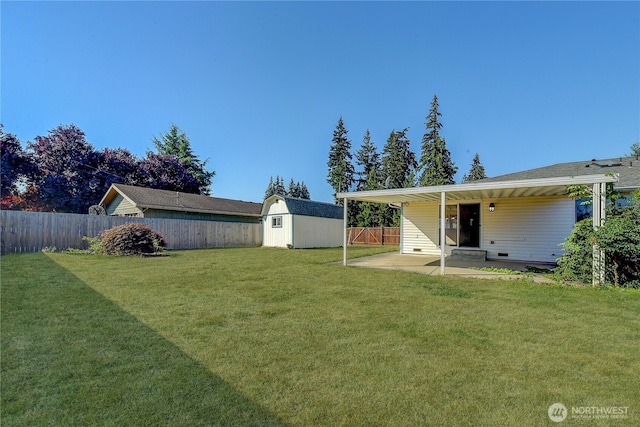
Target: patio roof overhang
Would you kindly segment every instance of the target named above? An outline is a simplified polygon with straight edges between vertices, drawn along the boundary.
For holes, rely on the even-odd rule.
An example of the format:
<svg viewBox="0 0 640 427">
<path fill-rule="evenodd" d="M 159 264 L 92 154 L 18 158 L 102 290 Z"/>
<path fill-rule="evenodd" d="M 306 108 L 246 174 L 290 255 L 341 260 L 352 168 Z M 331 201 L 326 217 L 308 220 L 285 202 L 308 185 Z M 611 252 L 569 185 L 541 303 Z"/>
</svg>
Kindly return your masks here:
<svg viewBox="0 0 640 427">
<path fill-rule="evenodd" d="M 336 197 L 344 200 L 344 242 L 343 265 L 347 265 L 347 231 L 348 217 L 347 200 L 353 200 L 377 203 L 398 204 L 426 201 L 440 201 L 440 241 L 445 241 L 445 205 L 447 201 L 478 199 L 489 199 L 550 196 L 566 196 L 568 187 L 578 185 L 592 186 L 593 216 L 594 229 L 599 227 L 604 219 L 606 202 L 606 184 L 619 181 L 618 175 L 612 174 L 595 174 L 588 175 L 505 181 L 477 182 L 439 186 L 419 187 L 337 193 Z M 604 283 L 604 252 L 594 243 L 593 252 L 593 285 Z M 441 274 L 445 274 L 445 247 L 441 244 L 441 259 L 440 264 Z"/>
<path fill-rule="evenodd" d="M 348 192 L 337 193 L 337 198 L 378 203 L 401 203 L 421 201 L 439 201 L 443 192 L 448 200 L 491 199 L 504 198 L 547 196 L 556 196 L 567 195 L 567 186 L 578 185 L 589 185 L 614 182 L 618 179 L 616 175 L 597 174 L 571 177 L 559 177 L 511 181 L 475 182 L 460 184 L 437 186 L 403 188 L 379 190 Z"/>
</svg>

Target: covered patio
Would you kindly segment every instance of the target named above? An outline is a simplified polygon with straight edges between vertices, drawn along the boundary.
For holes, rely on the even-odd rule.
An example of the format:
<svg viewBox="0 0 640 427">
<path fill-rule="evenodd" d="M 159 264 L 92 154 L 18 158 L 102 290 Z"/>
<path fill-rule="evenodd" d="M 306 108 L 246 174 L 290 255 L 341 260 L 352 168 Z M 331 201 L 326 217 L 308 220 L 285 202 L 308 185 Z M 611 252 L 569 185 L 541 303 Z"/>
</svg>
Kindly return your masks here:
<svg viewBox="0 0 640 427">
<path fill-rule="evenodd" d="M 344 200 L 344 244 L 343 265 L 347 265 L 347 234 L 348 216 L 347 205 L 349 200 L 388 204 L 403 210 L 409 203 L 422 202 L 432 202 L 439 203 L 439 213 L 435 220 L 439 222 L 439 242 L 447 242 L 445 217 L 446 202 L 471 200 L 475 201 L 489 212 L 493 212 L 494 200 L 518 200 L 547 197 L 566 197 L 568 187 L 582 185 L 591 188 L 593 213 L 593 228 L 599 227 L 605 218 L 606 194 L 606 184 L 617 181 L 617 176 L 606 174 L 577 176 L 501 181 L 482 181 L 453 185 L 404 188 L 338 193 L 337 197 Z M 398 254 L 391 262 L 397 265 L 405 264 L 409 265 L 414 257 L 417 262 L 422 262 L 422 266 L 416 265 L 412 268 L 424 269 L 425 274 L 430 268 L 435 267 L 441 275 L 450 274 L 462 274 L 452 260 L 447 260 L 445 244 L 438 244 L 439 257 L 428 260 L 429 256 L 404 253 Z M 604 283 L 604 255 L 598 247 L 594 245 L 593 280 L 594 285 Z M 404 242 L 404 237 L 401 230 L 401 253 Z M 405 216 L 403 211 L 401 229 L 404 227 Z M 353 259 L 350 265 L 357 265 L 358 261 Z"/>
</svg>

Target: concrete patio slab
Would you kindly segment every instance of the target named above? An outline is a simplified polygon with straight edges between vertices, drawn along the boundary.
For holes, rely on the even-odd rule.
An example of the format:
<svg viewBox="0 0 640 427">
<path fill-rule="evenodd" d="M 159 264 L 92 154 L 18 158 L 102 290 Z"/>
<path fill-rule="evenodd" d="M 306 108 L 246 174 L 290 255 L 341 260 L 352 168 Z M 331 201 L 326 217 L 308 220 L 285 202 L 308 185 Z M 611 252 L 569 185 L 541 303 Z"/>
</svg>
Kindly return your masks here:
<svg viewBox="0 0 640 427">
<path fill-rule="evenodd" d="M 430 275 L 440 275 L 440 258 L 433 256 L 406 254 L 401 254 L 397 252 L 393 252 L 349 260 L 347 265 L 356 267 L 386 269 L 407 271 Z M 548 269 L 554 267 L 549 264 L 533 263 L 497 260 L 477 261 L 464 261 L 447 259 L 445 263 L 445 275 L 459 277 L 515 279 L 524 277 L 519 274 L 510 274 L 491 271 L 483 271 L 482 268 L 506 269 L 516 271 L 527 272 L 526 266 Z M 530 274 L 534 281 L 541 282 L 553 282 L 540 274 Z"/>
</svg>

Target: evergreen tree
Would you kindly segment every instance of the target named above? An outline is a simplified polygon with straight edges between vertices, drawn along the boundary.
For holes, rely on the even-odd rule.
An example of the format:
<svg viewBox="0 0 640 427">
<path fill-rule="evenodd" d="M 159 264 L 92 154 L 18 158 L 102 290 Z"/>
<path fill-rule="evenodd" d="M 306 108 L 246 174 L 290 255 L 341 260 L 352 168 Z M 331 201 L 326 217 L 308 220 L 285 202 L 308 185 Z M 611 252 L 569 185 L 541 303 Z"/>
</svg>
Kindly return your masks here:
<svg viewBox="0 0 640 427">
<path fill-rule="evenodd" d="M 410 148 L 410 140 L 406 137 L 407 127 L 401 131 L 392 131 L 383 149 L 382 156 L 382 173 L 385 180 L 385 186 L 389 188 L 401 188 L 413 186 L 411 180 L 412 174 L 417 165 L 415 155 Z M 399 226 L 400 220 L 400 211 L 386 205 L 381 207 L 384 226 Z"/>
<path fill-rule="evenodd" d="M 361 168 L 357 173 L 356 191 L 364 190 L 372 172 L 375 174 L 379 175 L 380 171 L 380 155 L 377 150 L 371 139 L 369 130 L 367 129 L 363 138 L 363 142 L 360 149 L 356 153 L 356 164 Z"/>
<path fill-rule="evenodd" d="M 285 189 L 284 183 L 284 179 L 278 175 L 274 181 L 273 177 L 270 177 L 270 181 L 265 192 L 264 198 L 265 200 L 272 195 L 276 194 L 278 195 L 306 199 L 310 199 L 310 193 L 304 181 L 301 182 L 290 179 L 288 189 Z"/>
<path fill-rule="evenodd" d="M 406 135 L 408 128 L 406 128 L 401 131 L 392 130 L 383 149 L 382 156 L 382 172 L 385 178 L 389 183 L 389 188 L 403 188 L 413 186 L 410 180 L 412 173 L 417 166 L 415 153 L 411 152 L 410 141 Z"/>
<path fill-rule="evenodd" d="M 284 196 L 288 195 L 284 184 L 284 178 L 278 175 L 276 178 L 275 184 L 274 188 L 275 192 L 274 194 Z"/>
<path fill-rule="evenodd" d="M 473 159 L 469 173 L 464 175 L 462 181 L 464 183 L 474 181 L 485 178 L 487 178 L 485 171 L 485 169 L 480 160 L 479 154 L 477 152 Z"/>
<path fill-rule="evenodd" d="M 370 133 L 368 128 L 363 138 L 363 142 L 361 147 L 356 153 L 356 163 L 360 169 L 357 173 L 358 177 L 356 187 L 357 191 L 381 189 L 381 164 L 380 155 L 371 140 Z M 356 221 L 356 226 L 361 227 L 378 227 L 382 225 L 381 212 L 381 205 L 376 203 L 366 202 L 360 202 L 357 204 Z"/>
<path fill-rule="evenodd" d="M 269 197 L 275 194 L 275 184 L 273 180 L 273 178 L 271 175 L 269 183 L 266 190 L 265 189 L 264 200 L 265 200 Z"/>
<path fill-rule="evenodd" d="M 358 211 L 356 215 L 356 226 L 361 227 L 379 227 L 384 225 L 384 209 L 387 205 L 369 202 L 359 202 Z M 368 178 L 363 187 L 362 190 L 377 190 L 382 188 L 380 181 L 380 172 L 375 169 L 371 169 Z"/>
<path fill-rule="evenodd" d="M 173 123 L 168 132 L 160 135 L 160 139 L 154 137 L 153 142 L 159 154 L 164 155 L 171 155 L 177 157 L 187 168 L 199 183 L 199 192 L 202 194 L 210 194 L 210 189 L 215 172 L 205 170 L 208 160 L 201 161 L 193 151 L 188 136 Z"/>
<path fill-rule="evenodd" d="M 341 115 L 333 133 L 332 144 L 329 152 L 327 181 L 334 190 L 334 198 L 337 193 L 349 191 L 354 182 L 355 171 L 352 163 L 351 146 L 351 141 L 347 138 L 348 131 L 345 126 Z M 335 199 L 338 204 L 342 204 L 342 200 Z"/>
<path fill-rule="evenodd" d="M 454 177 L 457 171 L 457 168 L 452 161 L 450 153 L 446 147 L 446 143 L 444 138 L 440 136 L 440 130 L 443 126 L 439 119 L 442 114 L 438 111 L 439 107 L 437 95 L 434 94 L 430 110 L 426 120 L 426 131 L 423 137 L 421 149 L 420 166 L 421 173 L 419 179 L 419 185 L 425 186 L 455 184 Z"/>
<path fill-rule="evenodd" d="M 311 199 L 309 190 L 308 189 L 304 181 L 298 183 L 299 190 L 299 194 L 298 197 L 302 199 L 306 199 L 309 200 Z"/>
<path fill-rule="evenodd" d="M 295 182 L 294 181 L 291 177 L 287 191 L 287 196 L 298 198 L 299 190 L 299 184 Z"/>
</svg>

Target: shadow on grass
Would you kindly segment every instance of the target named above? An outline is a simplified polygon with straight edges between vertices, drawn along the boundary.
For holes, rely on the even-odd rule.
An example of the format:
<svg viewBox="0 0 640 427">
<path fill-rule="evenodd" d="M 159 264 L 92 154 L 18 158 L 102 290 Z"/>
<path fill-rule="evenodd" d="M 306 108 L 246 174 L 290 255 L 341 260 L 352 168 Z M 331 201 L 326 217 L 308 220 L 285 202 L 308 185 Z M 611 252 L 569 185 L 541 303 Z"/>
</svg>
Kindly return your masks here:
<svg viewBox="0 0 640 427">
<path fill-rule="evenodd" d="M 285 425 L 280 419 L 249 399 L 175 346 L 43 254 L 16 255 L 2 258 L 2 297 L 1 302 L 2 356 L 1 417 L 3 426 L 18 425 L 169 425 L 173 426 L 218 425 Z"/>
</svg>

